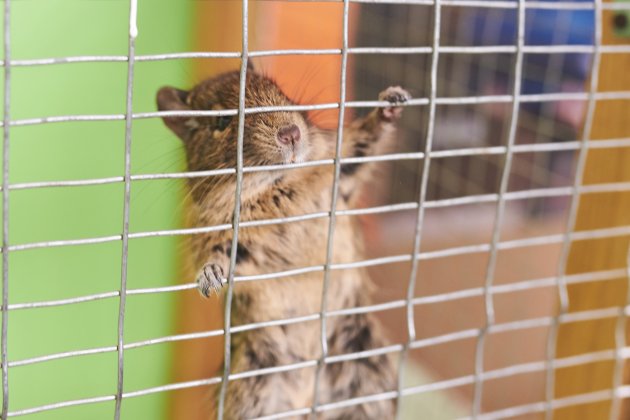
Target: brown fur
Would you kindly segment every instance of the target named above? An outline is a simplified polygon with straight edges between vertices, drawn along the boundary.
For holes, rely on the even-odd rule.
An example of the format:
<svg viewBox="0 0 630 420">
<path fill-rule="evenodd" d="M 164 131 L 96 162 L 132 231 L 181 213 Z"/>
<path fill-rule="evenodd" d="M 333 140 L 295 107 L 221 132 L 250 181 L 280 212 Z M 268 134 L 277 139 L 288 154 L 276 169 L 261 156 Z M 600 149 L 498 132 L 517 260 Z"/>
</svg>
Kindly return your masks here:
<svg viewBox="0 0 630 420">
<path fill-rule="evenodd" d="M 334 167 L 328 165 L 271 172 L 244 173 L 240 221 L 258 220 L 300 215 L 330 210 Z M 235 273 L 239 276 L 260 274 L 325 264 L 328 227 L 328 218 L 299 222 L 240 228 Z M 334 157 L 336 134 L 313 127 L 301 113 L 293 112 L 246 114 L 243 150 L 244 166 L 255 166 Z M 232 324 L 237 325 L 313 314 L 320 311 L 323 273 L 318 272 L 278 279 L 235 283 L 233 299 Z M 263 328 L 234 334 L 232 372 L 240 372 L 313 360 L 321 357 L 319 321 Z M 225 408 L 225 419 L 251 418 L 312 406 L 315 368 L 234 380 L 229 383 Z M 184 141 L 189 169 L 195 171 L 236 167 L 238 116 L 230 119 L 217 117 L 189 118 L 165 117 L 164 122 Z M 394 368 L 389 356 L 376 356 L 352 361 L 327 364 L 321 382 L 319 404 L 332 402 L 396 389 Z M 367 156 L 381 153 L 394 138 L 395 123 L 402 110 L 393 104 L 408 100 L 408 94 L 400 88 L 388 88 L 379 98 L 393 103 L 391 107 L 376 109 L 365 117 L 354 121 L 344 131 L 342 156 Z M 188 92 L 163 87 L 158 94 L 159 110 L 238 109 L 239 74 L 233 71 L 205 81 Z M 235 176 L 190 178 L 194 217 L 197 226 L 230 224 L 234 208 Z M 190 239 L 195 261 L 201 269 L 198 280 L 201 292 L 207 296 L 213 288 L 219 288 L 229 268 L 232 233 L 228 230 L 196 235 Z M 329 355 L 352 353 L 383 346 L 381 334 L 371 314 L 327 317 Z M 368 305 L 370 282 L 364 269 L 332 270 L 327 304 L 329 310 Z M 246 107 L 288 105 L 293 104 L 272 80 L 250 70 L 247 78 Z M 333 263 L 361 260 L 361 238 L 350 216 L 337 216 Z M 352 207 L 361 184 L 369 179 L 369 165 L 345 164 L 341 168 L 338 210 Z M 393 419 L 394 402 L 387 400 L 324 412 L 320 418 L 351 419 Z M 293 146 L 285 146 L 277 140 L 278 130 L 294 124 L 299 128 L 301 139 Z"/>
</svg>

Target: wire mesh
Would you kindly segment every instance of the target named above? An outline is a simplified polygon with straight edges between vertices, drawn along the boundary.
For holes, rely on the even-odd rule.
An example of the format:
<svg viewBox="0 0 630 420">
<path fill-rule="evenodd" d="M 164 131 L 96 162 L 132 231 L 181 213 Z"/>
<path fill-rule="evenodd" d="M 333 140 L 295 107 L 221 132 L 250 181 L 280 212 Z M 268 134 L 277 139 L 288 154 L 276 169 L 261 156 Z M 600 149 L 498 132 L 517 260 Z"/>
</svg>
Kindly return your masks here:
<svg viewBox="0 0 630 420">
<path fill-rule="evenodd" d="M 128 276 L 129 232 L 131 191 L 131 181 L 130 177 L 131 169 L 132 112 L 134 85 L 135 51 L 135 42 L 138 34 L 137 21 L 137 0 L 130 0 L 129 21 L 127 83 L 125 124 L 124 195 L 123 223 L 121 236 L 122 246 L 121 281 L 119 297 L 118 336 L 117 348 L 118 354 L 118 369 L 116 399 L 114 418 L 119 420 L 121 415 L 122 397 L 124 386 L 124 335 L 127 280 Z"/>
<path fill-rule="evenodd" d="M 487 420 L 543 412 L 550 419 L 556 409 L 591 402 L 613 400 L 612 420 L 619 413 L 621 400 L 630 396 L 630 388 L 623 385 L 623 366 L 630 353 L 624 332 L 630 307 L 627 299 L 625 306 L 568 313 L 568 285 L 591 282 L 606 282 L 630 275 L 627 268 L 568 275 L 564 272 L 571 243 L 630 235 L 630 226 L 575 231 L 577 206 L 582 195 L 630 191 L 630 182 L 581 185 L 586 156 L 590 149 L 630 148 L 630 137 L 589 141 L 596 102 L 630 98 L 630 91 L 597 92 L 598 71 L 601 54 L 630 54 L 630 45 L 602 45 L 601 26 L 603 10 L 630 10 L 630 5 L 622 3 L 582 2 L 490 1 L 456 0 L 337 0 L 343 3 L 343 44 L 342 48 L 248 51 L 248 1 L 242 0 L 242 52 L 189 52 L 147 55 L 135 55 L 135 40 L 141 28 L 136 27 L 138 0 L 131 0 L 127 56 L 85 56 L 15 60 L 11 58 L 10 1 L 4 1 L 4 96 L 3 135 L 3 262 L 2 337 L 3 419 L 73 406 L 115 401 L 115 419 L 120 418 L 122 402 L 126 399 L 189 388 L 221 384 L 218 414 L 221 419 L 228 382 L 250 377 L 307 368 L 316 368 L 313 405 L 260 418 L 268 419 L 310 415 L 379 400 L 398 399 L 399 407 L 403 397 L 470 386 L 474 387 L 474 399 L 470 418 Z M 127 288 L 129 241 L 149 237 L 191 235 L 221 231 L 233 231 L 223 329 L 164 336 L 136 342 L 124 342 L 126 296 L 132 295 L 176 293 L 194 288 L 194 284 L 146 288 Z M 423 151 L 356 158 L 341 158 L 342 130 L 345 109 L 389 106 L 387 102 L 346 100 L 347 60 L 354 55 L 425 55 L 431 59 L 428 96 L 411 99 L 404 107 L 428 107 L 425 146 Z M 125 162 L 123 175 L 101 178 L 9 183 L 10 131 L 12 127 L 71 122 L 78 121 L 125 121 Z M 24 119 L 11 119 L 10 106 L 11 68 L 87 62 L 127 62 L 126 110 L 124 114 L 47 116 Z M 117 184 L 124 184 L 122 233 L 106 236 L 14 244 L 9 242 L 9 195 L 14 190 Z M 213 116 L 238 115 L 238 153 L 235 168 L 193 172 L 131 174 L 131 149 L 132 127 L 135 120 L 173 116 Z M 120 241 L 122 245 L 121 278 L 119 290 L 55 300 L 9 303 L 9 254 L 33 249 L 86 245 Z M 183 59 L 212 59 L 217 58 L 241 58 L 239 106 L 234 110 L 170 112 L 132 112 L 135 62 Z M 236 175 L 236 197 L 232 224 L 168 230 L 133 231 L 128 224 L 132 182 L 216 176 L 229 174 Z M 17 360 L 8 360 L 8 315 L 13 311 L 81 304 L 108 299 L 119 299 L 117 345 L 74 350 Z M 336 155 L 334 159 L 259 167 L 243 166 L 244 115 L 263 112 L 327 110 L 339 110 Z M 289 106 L 246 108 L 245 103 L 245 81 L 249 58 L 281 55 L 341 55 L 340 102 Z M 101 353 L 118 353 L 118 375 L 115 393 L 9 411 L 9 372 L 11 368 Z M 240 201 L 243 173 L 297 169 L 317 165 L 334 167 L 335 174 L 330 211 L 264 220 L 240 220 Z M 328 242 L 325 264 L 248 276 L 235 276 L 239 229 L 275 224 L 292 223 L 316 219 L 329 219 Z M 221 376 L 124 392 L 124 350 L 186 340 L 194 340 L 225 335 L 225 361 Z M 261 281 L 322 271 L 324 280 L 321 311 L 303 316 L 232 326 L 230 314 L 234 283 Z M 433 6 L 433 37 L 431 47 L 350 47 L 348 37 L 348 18 L 350 2 Z M 321 358 L 247 372 L 231 373 L 231 334 L 255 329 L 320 320 L 321 324 Z M 402 211 L 416 211 L 413 252 L 341 263 L 331 262 L 336 217 L 394 213 Z M 409 161 L 422 171 L 417 201 L 336 211 L 339 177 L 342 165 L 360 162 L 384 162 Z M 512 116 L 506 145 L 436 150 L 433 146 L 437 106 L 473 104 L 509 104 Z M 512 94 L 457 96 L 438 96 L 438 61 L 441 55 L 481 55 L 495 53 L 516 54 Z M 412 266 L 404 298 L 362 307 L 329 310 L 326 306 L 327 286 L 332 271 L 386 265 L 409 262 Z M 328 364 L 392 353 L 401 354 L 398 389 L 343 401 L 322 403 L 318 397 L 320 371 Z M 366 351 L 332 356 L 328 355 L 326 318 L 386 311 L 404 308 L 408 341 Z M 471 46 L 446 46 L 440 44 L 441 10 L 446 7 L 516 10 L 519 19 L 517 45 Z M 420 249 L 426 209 L 452 208 L 481 203 L 491 203 L 497 208 L 490 242 L 431 250 Z M 565 100 L 587 101 L 589 107 L 581 140 L 517 145 L 515 140 L 519 107 L 526 103 L 547 103 Z M 471 194 L 444 198 L 428 198 L 431 161 L 463 156 L 497 156 L 505 158 L 498 193 Z M 521 93 L 521 68 L 524 55 L 530 53 L 562 54 L 577 53 L 594 55 L 589 92 Z M 408 351 L 469 339 L 478 340 L 473 374 L 415 386 L 405 386 L 403 374 Z M 596 34 L 594 45 L 524 45 L 525 11 L 530 10 L 591 10 L 595 12 Z M 572 203 L 565 233 L 502 240 L 501 231 L 507 203 L 542 197 L 568 197 Z M 419 264 L 424 261 L 481 253 L 490 253 L 484 286 L 418 297 L 414 293 Z M 580 154 L 573 185 L 510 191 L 508 185 L 512 161 L 518 154 L 575 150 Z M 483 369 L 485 339 L 491 335 L 542 327 L 551 328 L 547 359 L 490 370 Z M 415 308 L 436 303 L 454 302 L 473 297 L 483 298 L 486 303 L 485 324 L 479 327 L 423 338 L 417 337 L 414 316 Z M 562 247 L 557 276 L 536 278 L 505 284 L 494 284 L 497 252 L 558 243 Z M 544 401 L 492 411 L 482 411 L 483 382 L 534 372 L 546 374 L 547 387 Z M 615 349 L 559 358 L 555 354 L 557 331 L 560 325 L 601 319 L 617 320 Z M 549 287 L 558 288 L 561 304 L 559 314 L 498 323 L 493 312 L 493 296 Z M 559 398 L 554 395 L 554 370 L 599 361 L 613 361 L 616 367 L 613 389 Z"/>
<path fill-rule="evenodd" d="M 518 117 L 520 106 L 519 96 L 521 92 L 521 82 L 523 66 L 523 56 L 522 48 L 525 42 L 525 12 L 524 3 L 521 2 L 518 9 L 517 28 L 517 55 L 514 61 L 514 74 L 513 93 L 514 99 L 512 105 L 507 146 L 499 190 L 499 195 L 496 206 L 496 215 L 494 223 L 490 252 L 486 274 L 485 283 L 486 290 L 484 294 L 486 317 L 486 324 L 478 338 L 475 354 L 475 384 L 472 414 L 475 419 L 482 411 L 482 400 L 483 382 L 479 379 L 483 371 L 483 362 L 485 354 L 486 333 L 488 328 L 495 323 L 495 312 L 492 294 L 488 292 L 494 281 L 498 252 L 497 244 L 500 240 L 501 230 L 505 214 L 505 201 L 503 197 L 507 191 L 513 159 L 512 148 L 516 140 L 516 133 Z"/>
<path fill-rule="evenodd" d="M 234 212 L 232 230 L 233 232 L 228 277 L 227 281 L 228 287 L 225 300 L 224 333 L 225 341 L 223 377 L 222 378 L 219 396 L 217 416 L 219 420 L 223 419 L 225 400 L 230 373 L 231 361 L 231 311 L 234 283 L 234 273 L 236 262 L 238 247 L 238 237 L 240 218 L 241 197 L 243 173 L 243 157 L 244 117 L 247 67 L 248 59 L 248 4 L 247 0 L 243 0 L 242 7 L 242 48 L 239 93 L 239 114 L 237 140 L 236 180 Z"/>
<path fill-rule="evenodd" d="M 341 69 L 339 112 L 334 162 L 334 176 L 333 181 L 328 233 L 327 240 L 326 259 L 324 267 L 324 275 L 322 291 L 320 317 L 321 327 L 320 333 L 321 351 L 322 355 L 317 365 L 315 376 L 313 394 L 313 403 L 311 409 L 311 419 L 316 420 L 319 406 L 320 404 L 319 400 L 320 384 L 324 368 L 328 354 L 328 338 L 326 316 L 330 279 L 331 265 L 332 265 L 334 237 L 336 222 L 336 211 L 339 192 L 339 182 L 341 171 L 341 163 L 340 159 L 341 155 L 343 138 L 343 130 L 345 111 L 346 87 L 347 68 L 348 58 L 347 50 L 348 46 L 348 24 L 349 4 L 349 0 L 344 0 L 343 9 L 342 36 L 342 47 L 341 52 L 342 56 Z"/>
<path fill-rule="evenodd" d="M 577 212 L 580 196 L 575 189 L 572 196 L 566 232 L 558 267 L 558 281 L 557 285 L 560 299 L 560 315 L 565 314 L 569 308 L 569 299 L 567 286 L 564 280 L 564 276 L 569 255 L 571 236 L 576 227 L 577 217 Z M 587 144 L 592 130 L 595 108 L 595 103 L 592 96 L 589 100 L 583 132 L 582 146 L 579 154 L 574 188 L 578 187 L 582 183 L 586 162 L 586 148 L 583 144 Z M 555 370 L 549 367 L 547 371 L 546 382 L 546 396 L 547 404 L 545 412 L 546 419 L 551 419 L 553 415 L 553 401 L 555 389 Z M 551 366 L 551 361 L 555 358 L 558 335 L 558 322 L 554 320 L 548 339 L 548 351 L 547 363 Z M 591 96 L 597 90 L 599 77 L 599 70 L 601 57 L 599 52 L 596 48 L 592 69 L 590 88 Z M 601 45 L 602 41 L 601 17 L 601 2 L 596 0 L 595 31 L 595 46 Z"/>
</svg>

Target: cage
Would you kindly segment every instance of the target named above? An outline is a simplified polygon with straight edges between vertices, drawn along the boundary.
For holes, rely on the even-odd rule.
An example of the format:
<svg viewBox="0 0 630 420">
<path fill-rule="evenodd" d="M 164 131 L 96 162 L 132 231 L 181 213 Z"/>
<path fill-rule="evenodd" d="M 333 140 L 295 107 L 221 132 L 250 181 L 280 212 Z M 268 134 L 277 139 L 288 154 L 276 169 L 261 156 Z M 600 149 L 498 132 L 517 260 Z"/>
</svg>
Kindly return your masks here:
<svg viewBox="0 0 630 420">
<path fill-rule="evenodd" d="M 317 369 L 334 362 L 322 348 L 322 357 L 245 373 L 231 373 L 230 337 L 248 330 L 307 322 L 323 322 L 336 314 L 328 311 L 238 326 L 231 325 L 229 316 L 232 286 L 240 281 L 233 260 L 224 297 L 205 301 L 198 297 L 185 239 L 212 227 L 186 225 L 187 201 L 185 179 L 210 175 L 186 171 L 181 145 L 163 126 L 153 100 L 160 85 L 188 87 L 218 72 L 237 69 L 246 75 L 248 61 L 275 79 L 313 123 L 332 130 L 383 103 L 375 100 L 385 87 L 399 85 L 410 91 L 394 152 L 364 159 L 378 168 L 379 178 L 362 193 L 359 207 L 343 216 L 333 208 L 325 214 L 270 221 L 281 225 L 315 217 L 327 219 L 333 232 L 336 217 L 356 217 L 365 236 L 366 258 L 345 264 L 368 269 L 377 286 L 370 306 L 344 308 L 342 315 L 371 312 L 380 318 L 389 341 L 382 347 L 341 357 L 350 360 L 389 353 L 397 359 L 398 388 L 346 400 L 310 404 L 263 418 L 310 418 L 371 401 L 396 400 L 398 419 L 627 418 L 630 389 L 626 365 L 630 267 L 630 78 L 627 71 L 630 54 L 630 5 L 627 1 L 441 0 L 212 0 L 181 2 L 136 0 L 23 2 L 3 1 L 3 95 L 2 418 L 206 418 L 225 396 L 226 384 L 246 376 L 264 376 L 295 369 Z M 326 273 L 344 268 L 329 260 L 298 270 Z M 334 160 L 293 165 L 329 165 L 338 170 L 345 162 L 338 156 Z M 252 280 L 263 282 L 284 273 L 265 273 Z M 246 229 L 237 217 L 227 229 Z M 241 100 L 237 118 L 249 112 Z M 234 175 L 250 169 L 236 165 Z"/>
</svg>

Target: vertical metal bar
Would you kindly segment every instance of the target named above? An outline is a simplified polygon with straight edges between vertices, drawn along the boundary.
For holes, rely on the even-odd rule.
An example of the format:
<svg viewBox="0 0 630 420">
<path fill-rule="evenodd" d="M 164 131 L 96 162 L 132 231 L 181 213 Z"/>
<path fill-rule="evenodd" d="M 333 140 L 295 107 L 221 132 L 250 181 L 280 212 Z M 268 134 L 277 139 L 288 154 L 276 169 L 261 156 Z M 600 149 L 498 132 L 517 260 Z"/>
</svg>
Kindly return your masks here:
<svg viewBox="0 0 630 420">
<path fill-rule="evenodd" d="M 430 76 L 429 109 L 427 129 L 427 135 L 425 143 L 424 158 L 422 165 L 422 174 L 420 190 L 418 200 L 418 210 L 415 227 L 415 234 L 412 255 L 412 262 L 407 290 L 406 301 L 408 339 L 405 343 L 399 361 L 397 391 L 397 403 L 396 418 L 399 419 L 401 414 L 402 392 L 404 385 L 404 368 L 408 355 L 410 343 L 416 340 L 416 333 L 413 301 L 418 269 L 422 235 L 422 229 L 425 211 L 425 203 L 427 194 L 431 159 L 430 155 L 434 138 L 436 109 L 437 85 L 437 78 L 439 62 L 439 55 L 441 20 L 441 7 L 440 0 L 435 0 L 434 5 L 432 59 Z"/>
<path fill-rule="evenodd" d="M 224 368 L 219 396 L 219 401 L 217 415 L 218 420 L 222 420 L 224 415 L 225 401 L 231 367 L 231 310 L 233 294 L 235 270 L 237 253 L 241 203 L 241 197 L 243 173 L 243 147 L 245 114 L 246 84 L 248 56 L 248 0 L 242 0 L 242 57 L 240 73 L 238 126 L 235 201 L 233 220 L 233 234 L 229 268 L 228 275 L 228 284 L 225 298 L 224 327 Z"/>
<path fill-rule="evenodd" d="M 137 0 L 130 0 L 129 32 L 128 45 L 128 64 L 126 101 L 125 132 L 124 200 L 123 217 L 122 246 L 121 279 L 118 322 L 118 341 L 117 345 L 118 355 L 118 372 L 116 398 L 114 420 L 120 420 L 122 397 L 124 386 L 124 326 L 128 269 L 128 243 L 130 211 L 130 197 L 131 181 L 130 177 L 131 167 L 132 118 L 134 70 L 135 58 L 135 41 L 138 35 L 137 20 Z"/>
<path fill-rule="evenodd" d="M 2 275 L 2 335 L 1 339 L 2 391 L 3 395 L 2 414 L 3 420 L 7 418 L 9 406 L 8 361 L 8 336 L 9 272 L 9 196 L 10 132 L 10 91 L 11 71 L 10 60 L 11 56 L 10 29 L 10 0 L 4 0 L 4 90 L 3 141 L 3 153 L 2 196 L 3 206 L 2 259 L 3 264 Z"/>
<path fill-rule="evenodd" d="M 567 313 L 569 309 L 569 298 L 566 280 L 566 270 L 573 234 L 576 224 L 580 198 L 579 188 L 582 184 L 586 163 L 589 139 L 593 126 L 596 103 L 595 96 L 597 91 L 601 59 L 602 29 L 602 0 L 594 0 L 595 4 L 595 25 L 594 54 L 591 75 L 588 104 L 576 171 L 570 208 L 560 257 L 558 265 L 556 283 L 560 304 L 559 313 L 553 320 L 550 329 L 547 342 L 546 379 L 545 395 L 546 399 L 545 420 L 553 420 L 553 403 L 555 391 L 555 370 L 553 364 L 555 357 L 561 316 Z"/>
<path fill-rule="evenodd" d="M 504 197 L 509 185 L 513 156 L 512 148 L 515 142 L 520 105 L 521 86 L 523 57 L 523 50 L 525 39 L 525 0 L 519 0 L 517 20 L 517 50 L 514 65 L 513 99 L 511 117 L 506 148 L 506 153 L 499 191 L 499 195 L 496 206 L 496 211 L 491 244 L 490 254 L 487 266 L 484 290 L 486 324 L 482 329 L 477 341 L 475 356 L 475 375 L 472 411 L 472 417 L 476 419 L 482 410 L 483 382 L 482 378 L 485 343 L 489 328 L 495 321 L 495 314 L 492 291 L 498 256 L 498 248 L 505 211 L 506 202 Z"/>
<path fill-rule="evenodd" d="M 331 273 L 331 265 L 333 261 L 333 255 L 334 235 L 336 223 L 336 212 L 338 197 L 338 187 L 340 175 L 341 163 L 340 159 L 342 149 L 346 93 L 346 84 L 348 48 L 348 26 L 349 0 L 343 0 L 342 34 L 340 96 L 339 111 L 337 133 L 337 140 L 334 161 L 334 180 L 332 188 L 331 206 L 328 232 L 326 256 L 319 317 L 321 323 L 320 336 L 322 353 L 317 365 L 315 375 L 313 395 L 313 400 L 310 419 L 316 420 L 316 413 L 319 402 L 319 391 L 321 378 L 325 365 L 325 358 L 328 354 L 326 315 L 327 307 L 327 299 Z"/>
</svg>

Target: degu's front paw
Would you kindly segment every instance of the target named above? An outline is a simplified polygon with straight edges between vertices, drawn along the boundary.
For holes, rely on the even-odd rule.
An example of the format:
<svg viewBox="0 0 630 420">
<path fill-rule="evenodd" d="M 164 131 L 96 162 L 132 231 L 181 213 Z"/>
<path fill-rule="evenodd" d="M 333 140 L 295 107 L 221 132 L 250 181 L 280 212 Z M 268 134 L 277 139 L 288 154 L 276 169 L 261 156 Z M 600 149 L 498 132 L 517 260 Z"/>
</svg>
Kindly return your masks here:
<svg viewBox="0 0 630 420">
<path fill-rule="evenodd" d="M 380 108 L 379 113 L 382 119 L 389 122 L 394 121 L 399 119 L 402 113 L 402 107 L 396 106 L 404 103 L 411 99 L 411 95 L 404 89 L 398 86 L 390 87 L 380 93 L 379 98 L 380 101 L 389 101 L 393 106 L 382 108 Z"/>
<path fill-rule="evenodd" d="M 223 279 L 225 278 L 223 270 L 218 264 L 212 263 L 206 263 L 198 275 L 196 281 L 199 292 L 206 298 L 213 292 L 218 294 L 223 285 Z"/>
</svg>

